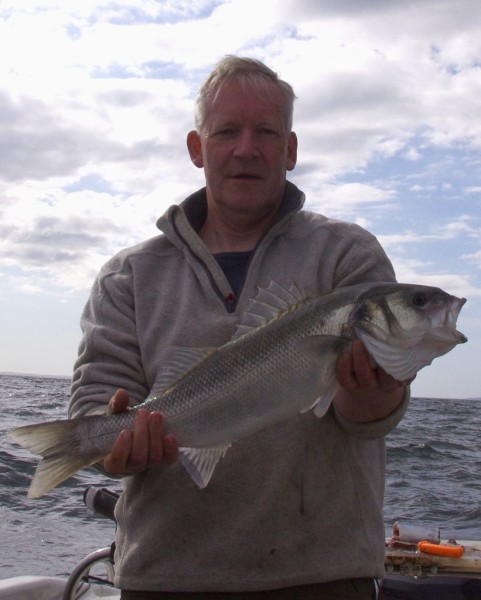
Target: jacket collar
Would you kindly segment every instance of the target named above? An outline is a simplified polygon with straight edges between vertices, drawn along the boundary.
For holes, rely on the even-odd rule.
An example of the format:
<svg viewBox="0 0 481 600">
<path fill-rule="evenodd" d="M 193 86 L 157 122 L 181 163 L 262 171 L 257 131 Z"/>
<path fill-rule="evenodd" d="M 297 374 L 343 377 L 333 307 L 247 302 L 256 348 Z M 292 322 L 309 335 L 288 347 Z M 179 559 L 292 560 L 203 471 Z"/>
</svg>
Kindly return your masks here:
<svg viewBox="0 0 481 600">
<path fill-rule="evenodd" d="M 206 218 L 207 210 L 206 188 L 205 187 L 188 196 L 180 205 L 172 205 L 157 221 L 157 227 L 167 235 L 175 245 L 182 243 L 179 236 L 185 244 L 188 239 L 190 245 L 197 246 L 201 240 L 194 240 L 197 236 L 193 233 L 199 231 Z M 291 182 L 286 181 L 283 199 L 275 219 L 271 227 L 271 230 L 282 221 L 291 214 L 300 210 L 305 202 L 305 194 Z"/>
<path fill-rule="evenodd" d="M 200 229 L 206 218 L 207 211 L 206 188 L 204 187 L 186 198 L 180 205 L 183 209 L 190 224 L 196 232 Z M 275 223 L 291 212 L 298 210 L 303 206 L 305 199 L 304 193 L 299 190 L 293 183 L 286 181 L 283 199 L 276 216 Z"/>
</svg>

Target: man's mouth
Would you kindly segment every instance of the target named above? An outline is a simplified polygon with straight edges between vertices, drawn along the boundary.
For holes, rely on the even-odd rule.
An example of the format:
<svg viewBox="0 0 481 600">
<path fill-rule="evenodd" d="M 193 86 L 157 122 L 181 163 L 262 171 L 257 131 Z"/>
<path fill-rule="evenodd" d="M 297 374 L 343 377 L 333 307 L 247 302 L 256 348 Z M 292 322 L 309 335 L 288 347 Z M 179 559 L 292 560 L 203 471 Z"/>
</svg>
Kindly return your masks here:
<svg viewBox="0 0 481 600">
<path fill-rule="evenodd" d="M 241 173 L 233 175 L 233 178 L 239 180 L 257 180 L 262 178 L 258 175 L 249 173 Z"/>
</svg>

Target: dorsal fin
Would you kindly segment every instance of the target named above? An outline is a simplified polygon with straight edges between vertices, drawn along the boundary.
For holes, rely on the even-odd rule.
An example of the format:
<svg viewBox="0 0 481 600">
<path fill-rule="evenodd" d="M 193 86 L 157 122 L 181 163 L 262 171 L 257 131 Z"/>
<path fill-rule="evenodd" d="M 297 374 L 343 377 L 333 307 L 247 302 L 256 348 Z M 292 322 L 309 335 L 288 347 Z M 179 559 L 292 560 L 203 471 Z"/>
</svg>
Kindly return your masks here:
<svg viewBox="0 0 481 600">
<path fill-rule="evenodd" d="M 148 400 L 157 393 L 170 387 L 180 379 L 188 372 L 202 362 L 208 356 L 217 349 L 215 348 L 193 348 L 177 346 L 171 348 L 169 356 L 165 364 L 159 373 L 152 388 L 152 392 L 149 396 Z"/>
<path fill-rule="evenodd" d="M 237 327 L 234 338 L 241 336 L 291 310 L 306 298 L 305 294 L 300 290 L 296 284 L 292 284 L 288 290 L 277 284 L 271 279 L 267 288 L 263 288 L 259 287 L 256 297 L 251 299 L 248 307 Z"/>
</svg>

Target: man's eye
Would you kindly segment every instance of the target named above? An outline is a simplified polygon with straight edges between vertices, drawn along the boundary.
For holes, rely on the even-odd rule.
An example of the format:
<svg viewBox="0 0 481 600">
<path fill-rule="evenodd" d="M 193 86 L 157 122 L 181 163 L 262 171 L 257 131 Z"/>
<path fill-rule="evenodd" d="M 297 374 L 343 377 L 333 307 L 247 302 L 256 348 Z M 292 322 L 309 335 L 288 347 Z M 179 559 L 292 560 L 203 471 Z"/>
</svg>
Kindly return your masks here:
<svg viewBox="0 0 481 600">
<path fill-rule="evenodd" d="M 277 131 L 273 129 L 265 127 L 260 129 L 260 133 L 267 136 L 275 136 L 277 135 Z"/>
<path fill-rule="evenodd" d="M 219 130 L 214 134 L 217 136 L 226 137 L 235 135 L 235 130 L 232 128 L 225 128 Z"/>
</svg>

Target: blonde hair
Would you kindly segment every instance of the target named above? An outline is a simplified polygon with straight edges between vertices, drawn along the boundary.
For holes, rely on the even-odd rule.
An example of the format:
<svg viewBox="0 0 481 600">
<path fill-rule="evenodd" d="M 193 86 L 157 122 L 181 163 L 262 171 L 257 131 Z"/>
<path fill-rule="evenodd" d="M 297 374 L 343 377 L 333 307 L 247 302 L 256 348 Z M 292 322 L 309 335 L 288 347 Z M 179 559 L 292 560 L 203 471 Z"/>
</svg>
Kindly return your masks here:
<svg viewBox="0 0 481 600">
<path fill-rule="evenodd" d="M 219 61 L 215 67 L 202 84 L 199 90 L 195 106 L 195 127 L 200 130 L 205 120 L 208 104 L 214 101 L 225 84 L 235 80 L 244 88 L 250 86 L 264 97 L 269 94 L 268 84 L 274 83 L 282 93 L 284 103 L 287 131 L 290 132 L 292 128 L 294 99 L 296 99 L 292 86 L 279 78 L 278 74 L 272 70 L 259 60 L 228 55 Z"/>
</svg>

